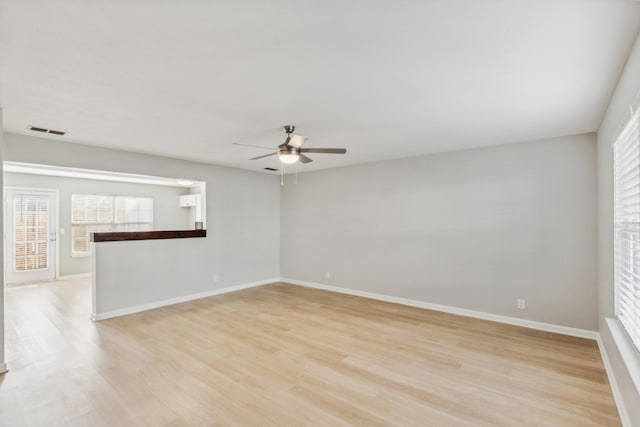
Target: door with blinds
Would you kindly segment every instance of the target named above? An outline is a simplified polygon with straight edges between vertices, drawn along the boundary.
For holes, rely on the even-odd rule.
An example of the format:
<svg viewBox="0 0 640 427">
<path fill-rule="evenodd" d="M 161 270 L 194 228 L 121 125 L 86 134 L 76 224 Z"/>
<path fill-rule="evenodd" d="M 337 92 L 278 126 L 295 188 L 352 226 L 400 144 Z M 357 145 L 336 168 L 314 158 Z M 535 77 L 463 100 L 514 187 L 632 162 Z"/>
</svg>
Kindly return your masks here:
<svg viewBox="0 0 640 427">
<path fill-rule="evenodd" d="M 6 257 L 5 268 L 5 277 L 8 284 L 22 283 L 54 279 L 56 266 L 56 242 L 57 238 L 56 227 L 56 193 L 52 191 L 21 190 L 8 188 L 6 192 L 5 205 L 6 209 L 5 248 Z"/>
</svg>

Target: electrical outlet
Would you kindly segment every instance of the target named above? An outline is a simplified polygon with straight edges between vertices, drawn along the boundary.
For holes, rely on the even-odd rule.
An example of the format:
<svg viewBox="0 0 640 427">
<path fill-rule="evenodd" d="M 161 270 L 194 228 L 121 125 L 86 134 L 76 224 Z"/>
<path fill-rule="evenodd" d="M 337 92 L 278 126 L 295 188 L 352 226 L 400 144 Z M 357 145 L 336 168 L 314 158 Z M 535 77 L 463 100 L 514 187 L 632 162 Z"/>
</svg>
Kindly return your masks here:
<svg viewBox="0 0 640 427">
<path fill-rule="evenodd" d="M 330 272 L 327 271 L 326 274 L 326 278 L 329 279 L 330 279 Z"/>
<path fill-rule="evenodd" d="M 521 298 L 517 299 L 517 308 L 523 310 L 527 307 L 526 306 L 525 299 Z"/>
<path fill-rule="evenodd" d="M 218 283 L 219 281 L 219 277 L 216 273 L 213 277 L 213 281 L 214 283 Z"/>
</svg>

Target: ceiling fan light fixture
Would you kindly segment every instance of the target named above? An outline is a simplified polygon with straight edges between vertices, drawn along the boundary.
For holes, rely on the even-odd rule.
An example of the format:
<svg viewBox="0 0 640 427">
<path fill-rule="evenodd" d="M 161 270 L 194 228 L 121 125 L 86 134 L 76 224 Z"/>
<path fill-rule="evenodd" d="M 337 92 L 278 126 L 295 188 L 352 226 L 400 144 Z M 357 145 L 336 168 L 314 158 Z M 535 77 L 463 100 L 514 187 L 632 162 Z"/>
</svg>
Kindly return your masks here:
<svg viewBox="0 0 640 427">
<path fill-rule="evenodd" d="M 297 148 L 282 148 L 279 150 L 278 157 L 281 162 L 285 164 L 295 164 L 299 159 L 299 152 Z"/>
<path fill-rule="evenodd" d="M 294 164 L 298 161 L 299 157 L 297 154 L 285 154 L 283 155 L 279 155 L 279 159 L 282 163 L 289 164 Z"/>
</svg>

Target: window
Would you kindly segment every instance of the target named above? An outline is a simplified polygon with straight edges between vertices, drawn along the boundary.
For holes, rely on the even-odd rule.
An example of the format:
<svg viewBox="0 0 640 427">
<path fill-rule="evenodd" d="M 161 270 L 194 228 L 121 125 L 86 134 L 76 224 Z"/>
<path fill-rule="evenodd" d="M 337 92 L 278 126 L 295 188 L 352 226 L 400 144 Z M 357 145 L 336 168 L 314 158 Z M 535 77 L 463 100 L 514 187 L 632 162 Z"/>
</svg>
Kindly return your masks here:
<svg viewBox="0 0 640 427">
<path fill-rule="evenodd" d="M 153 227 L 153 198 L 137 197 L 90 195 L 73 194 L 71 203 L 72 209 L 72 255 L 79 256 L 85 256 L 90 255 L 90 235 L 94 232 L 123 231 L 150 231 Z"/>
<path fill-rule="evenodd" d="M 15 247 L 14 266 L 14 271 L 24 271 L 41 269 L 45 269 L 49 267 L 48 249 L 49 223 L 49 200 L 47 197 L 25 194 L 20 194 L 15 196 L 14 201 L 14 243 Z"/>
<path fill-rule="evenodd" d="M 615 211 L 614 215 L 615 251 L 615 312 L 623 327 L 629 336 L 636 349 L 640 350 L 640 109 L 632 117 L 614 144 L 614 195 Z"/>
</svg>

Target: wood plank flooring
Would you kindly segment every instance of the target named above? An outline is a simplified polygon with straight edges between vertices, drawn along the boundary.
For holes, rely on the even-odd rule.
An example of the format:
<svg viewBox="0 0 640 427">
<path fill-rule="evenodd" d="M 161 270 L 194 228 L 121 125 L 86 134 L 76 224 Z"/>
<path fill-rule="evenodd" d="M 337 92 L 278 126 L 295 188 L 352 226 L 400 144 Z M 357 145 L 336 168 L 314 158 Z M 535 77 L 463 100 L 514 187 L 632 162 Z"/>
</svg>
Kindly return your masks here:
<svg viewBox="0 0 640 427">
<path fill-rule="evenodd" d="M 88 319 L 90 300 L 88 279 L 8 288 L 5 293 L 7 356 L 10 372 L 0 377 L 0 426 L 201 426 L 217 425 L 270 426 L 614 426 L 621 425 L 595 341 L 565 336 L 285 284 L 273 284 L 95 323 Z"/>
</svg>

